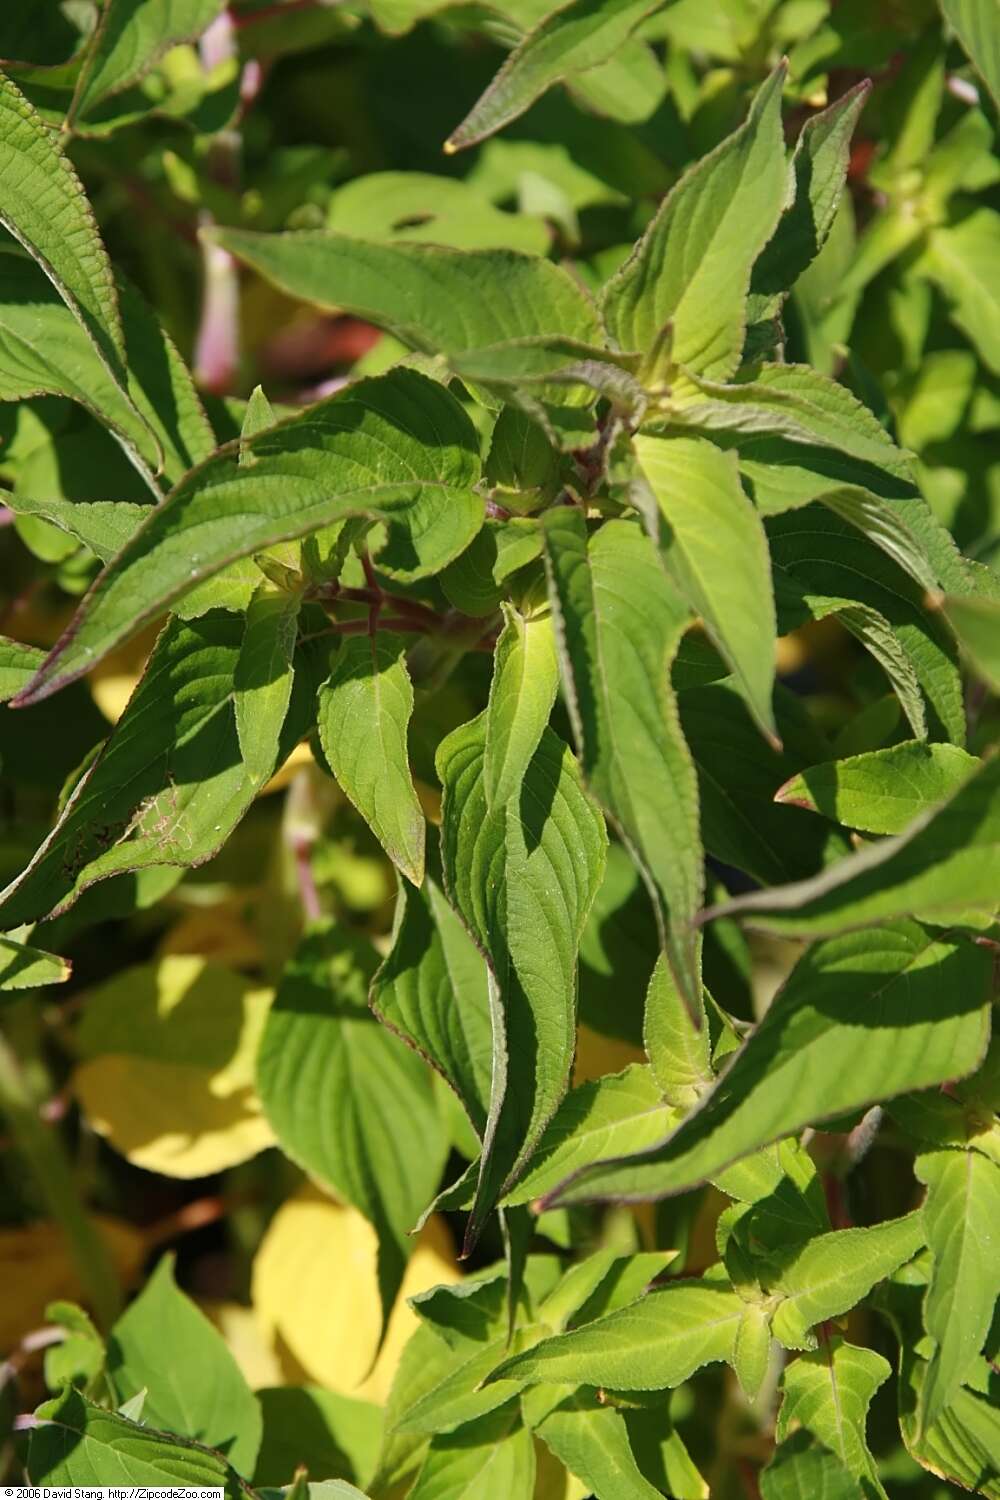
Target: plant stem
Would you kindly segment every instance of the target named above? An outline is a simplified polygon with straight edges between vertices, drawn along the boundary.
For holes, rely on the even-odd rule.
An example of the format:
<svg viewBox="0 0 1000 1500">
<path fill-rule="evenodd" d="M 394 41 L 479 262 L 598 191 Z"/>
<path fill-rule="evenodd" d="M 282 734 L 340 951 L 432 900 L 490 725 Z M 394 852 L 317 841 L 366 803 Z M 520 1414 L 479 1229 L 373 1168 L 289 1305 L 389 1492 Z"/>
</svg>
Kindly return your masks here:
<svg viewBox="0 0 1000 1500">
<path fill-rule="evenodd" d="M 109 1329 L 122 1306 L 122 1290 L 106 1245 L 80 1199 L 59 1131 L 43 1122 L 21 1066 L 6 1036 L 0 1031 L 0 1110 L 6 1116 L 13 1138 L 29 1166 L 50 1213 L 63 1232 L 77 1270 L 84 1295 L 100 1328 Z"/>
</svg>

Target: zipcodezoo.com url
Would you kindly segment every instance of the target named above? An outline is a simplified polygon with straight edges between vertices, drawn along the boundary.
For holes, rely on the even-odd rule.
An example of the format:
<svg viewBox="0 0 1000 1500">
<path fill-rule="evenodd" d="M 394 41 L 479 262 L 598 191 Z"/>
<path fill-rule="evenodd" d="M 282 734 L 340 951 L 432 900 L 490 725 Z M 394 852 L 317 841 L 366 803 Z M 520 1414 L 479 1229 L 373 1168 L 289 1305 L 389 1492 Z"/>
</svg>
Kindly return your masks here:
<svg viewBox="0 0 1000 1500">
<path fill-rule="evenodd" d="M 71 1486 L 57 1487 L 35 1486 L 7 1486 L 0 1491 L 0 1500 L 222 1500 L 224 1487 L 186 1486 Z"/>
</svg>

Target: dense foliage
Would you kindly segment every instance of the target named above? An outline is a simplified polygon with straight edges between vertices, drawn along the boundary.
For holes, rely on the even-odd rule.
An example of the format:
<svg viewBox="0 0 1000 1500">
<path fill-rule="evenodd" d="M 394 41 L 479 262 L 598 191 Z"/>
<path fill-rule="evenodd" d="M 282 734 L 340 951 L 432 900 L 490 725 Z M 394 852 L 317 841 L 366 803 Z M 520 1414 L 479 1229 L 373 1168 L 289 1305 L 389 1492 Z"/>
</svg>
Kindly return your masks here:
<svg viewBox="0 0 1000 1500">
<path fill-rule="evenodd" d="M 1000 893 L 1000 8 L 987 0 L 486 0 L 6 0 L 0 11 L 0 737 L 0 1191 L 0 1466 L 10 1483 L 222 1485 L 232 1500 L 294 1488 L 295 1500 L 644 1500 L 1000 1496 L 1000 1048 L 991 1040 Z"/>
</svg>

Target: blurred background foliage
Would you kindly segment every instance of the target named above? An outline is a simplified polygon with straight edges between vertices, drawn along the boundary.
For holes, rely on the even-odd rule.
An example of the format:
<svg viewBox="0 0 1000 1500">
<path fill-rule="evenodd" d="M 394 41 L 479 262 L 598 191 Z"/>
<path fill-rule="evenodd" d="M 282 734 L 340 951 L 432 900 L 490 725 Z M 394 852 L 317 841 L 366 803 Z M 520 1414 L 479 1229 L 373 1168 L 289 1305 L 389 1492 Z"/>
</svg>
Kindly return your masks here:
<svg viewBox="0 0 1000 1500">
<path fill-rule="evenodd" d="M 1000 169 L 994 149 L 997 106 L 932 0 L 679 0 L 654 14 L 612 60 L 551 90 L 498 137 L 452 156 L 441 148 L 523 31 L 547 12 L 544 0 L 449 5 L 446 0 L 235 0 L 198 40 L 171 45 L 139 79 L 93 104 L 77 100 L 70 146 L 113 260 L 146 294 L 198 376 L 219 441 L 238 435 L 248 393 L 260 382 L 273 402 L 296 406 L 397 358 L 394 341 L 353 317 L 319 314 L 201 248 L 197 230 L 209 222 L 271 230 L 329 225 L 359 236 L 525 249 L 566 261 L 595 288 L 616 266 L 679 174 L 740 122 L 749 96 L 783 53 L 789 57 L 788 131 L 864 77 L 875 83 L 854 140 L 847 194 L 826 247 L 795 289 L 786 314 L 787 356 L 839 377 L 915 455 L 925 495 L 970 558 L 1000 562 Z M 395 878 L 375 840 L 325 771 L 317 744 L 302 744 L 217 858 L 196 871 L 156 869 L 111 880 L 35 931 L 32 942 L 73 959 L 73 979 L 40 1004 L 5 995 L 4 1022 L 42 1131 L 62 1137 L 76 1190 L 108 1250 L 110 1302 L 139 1286 L 164 1246 L 177 1250 L 177 1279 L 217 1324 L 266 1410 L 259 1483 L 287 1483 L 289 1454 L 306 1444 L 319 1472 L 369 1478 L 391 1376 L 414 1320 L 402 1298 L 458 1274 L 454 1225 L 437 1215 L 424 1232 L 380 1352 L 374 1233 L 357 1212 L 320 1196 L 278 1151 L 253 1087 L 253 1058 L 269 1000 L 308 911 L 316 906 L 384 951 L 394 916 Z M 879 669 L 833 618 L 801 629 L 778 643 L 789 734 L 783 754 L 769 750 L 725 688 L 699 679 L 697 654 L 681 656 L 682 710 L 718 727 L 718 762 L 771 793 L 804 763 L 888 745 L 910 734 Z M 44 836 L 66 787 L 122 711 L 152 642 L 145 636 L 57 698 L 17 714 L 0 708 L 0 885 L 19 870 Z M 0 1140 L 0 1283 L 18 1288 L 0 1312 L 0 1444 L 17 1466 L 3 1423 L 41 1398 L 46 1306 L 89 1290 L 24 1158 Z M 616 849 L 582 948 L 580 1080 L 640 1059 L 642 995 L 657 952 L 652 922 L 631 863 Z M 113 439 L 78 405 L 48 397 L 0 405 L 0 484 L 20 496 L 149 501 Z M 0 631 L 40 646 L 52 643 L 99 566 L 96 557 L 49 521 L 0 509 Z M 99 9 L 91 0 L 6 0 L 0 11 L 0 61 L 45 117 L 60 123 L 76 93 L 78 57 Z M 678 1248 L 689 1269 L 714 1258 L 713 1229 L 723 1198 L 712 1188 L 639 1211 L 608 1207 L 548 1215 L 537 1227 L 552 1254 L 568 1244 Z M 748 1495 L 747 1466 L 761 1456 L 761 1428 L 717 1367 L 674 1397 L 673 1416 L 717 1496 Z M 858 1168 L 851 1120 L 813 1144 L 827 1165 L 835 1224 L 903 1213 L 912 1192 L 888 1127 Z M 718 1001 L 744 1022 L 761 1015 L 797 949 L 716 923 L 706 943 L 706 981 Z M 419 703 L 410 738 L 424 810 L 437 816 L 433 747 L 485 701 L 490 658 L 466 656 L 443 691 Z M 891 1382 L 875 1397 L 870 1432 L 889 1494 L 925 1498 L 952 1493 L 901 1452 Z M 474 1154 L 475 1140 L 443 1088 L 454 1170 Z M 574 1494 L 565 1473 L 539 1469 L 539 1498 Z M 715 1432 L 690 1422 L 695 1392 L 720 1414 Z M 473 1267 L 503 1254 L 497 1233 L 483 1237 Z M 878 1346 L 885 1338 L 874 1324 L 855 1335 Z M 826 836 L 804 814 L 803 839 Z"/>
</svg>

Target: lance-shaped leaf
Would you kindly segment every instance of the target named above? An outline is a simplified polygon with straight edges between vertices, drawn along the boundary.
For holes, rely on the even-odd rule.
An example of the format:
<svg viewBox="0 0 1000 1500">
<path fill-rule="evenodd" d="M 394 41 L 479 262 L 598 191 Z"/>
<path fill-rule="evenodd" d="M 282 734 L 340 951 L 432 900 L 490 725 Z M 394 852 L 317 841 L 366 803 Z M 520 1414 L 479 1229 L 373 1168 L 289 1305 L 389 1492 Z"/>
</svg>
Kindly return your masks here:
<svg viewBox="0 0 1000 1500">
<path fill-rule="evenodd" d="M 566 0 L 524 37 L 505 62 L 467 116 L 446 141 L 444 151 L 453 153 L 482 141 L 524 113 L 548 88 L 572 75 L 594 68 L 615 56 L 639 24 L 661 4 L 661 0 Z"/>
<path fill-rule="evenodd" d="M 493 677 L 486 719 L 486 738 L 484 772 L 488 806 L 503 804 L 518 793 L 526 771 L 547 724 L 557 692 L 559 677 L 554 632 L 550 616 L 526 618 L 511 606 L 503 606 L 505 627 L 496 645 Z"/>
<path fill-rule="evenodd" d="M 918 1422 L 922 1389 L 928 1366 L 911 1345 L 901 1346 L 899 1402 L 900 1430 L 909 1455 L 933 1474 L 993 1500 L 1000 1500 L 1000 1413 L 995 1392 L 995 1376 L 986 1361 L 978 1361 L 966 1385 L 960 1387 L 935 1424 L 921 1433 Z"/>
<path fill-rule="evenodd" d="M 0 637 L 0 703 L 5 703 L 22 691 L 38 670 L 46 654 L 39 648 L 5 637 Z"/>
<path fill-rule="evenodd" d="M 484 959 L 434 882 L 428 877 L 417 891 L 400 881 L 391 947 L 372 984 L 371 1004 L 378 1017 L 427 1059 L 446 1079 L 463 1105 L 477 1133 L 482 1137 L 489 1107 L 491 1074 L 491 1037 L 487 971 Z"/>
<path fill-rule="evenodd" d="M 113 433 L 150 483 L 154 497 L 160 498 L 155 475 L 173 484 L 213 450 L 215 441 L 188 370 L 139 293 L 121 278 L 117 279 L 128 371 L 121 380 L 111 374 L 92 340 L 39 267 L 19 254 L 0 254 L 0 400 L 18 400 L 44 394 L 67 396 L 84 407 Z"/>
<path fill-rule="evenodd" d="M 58 135 L 49 128 L 9 78 L 0 73 L 0 222 L 30 252 L 84 328 L 110 371 L 121 373 L 124 341 L 111 266 L 85 193 L 72 165 L 61 149 Z"/>
<path fill-rule="evenodd" d="M 68 127 L 79 117 L 84 117 L 104 99 L 138 82 L 170 47 L 198 37 L 222 10 L 222 0 L 151 0 L 107 0 L 82 65 L 67 122 Z"/>
<path fill-rule="evenodd" d="M 917 1212 L 868 1228 L 856 1228 L 834 1231 L 807 1241 L 803 1246 L 771 1256 L 772 1274 L 761 1272 L 768 1290 L 784 1294 L 773 1315 L 772 1328 L 776 1337 L 789 1348 L 815 1348 L 815 1340 L 809 1330 L 819 1323 L 838 1316 L 859 1303 L 877 1283 L 890 1275 L 927 1242 L 921 1213 Z"/>
<path fill-rule="evenodd" d="M 11 494 L 11 508 L 19 515 L 37 516 L 48 521 L 83 544 L 103 562 L 107 562 L 123 548 L 143 520 L 148 519 L 150 508 L 142 504 L 125 501 L 75 501 L 58 498 L 43 499 Z M 39 666 L 46 655 L 39 652 Z"/>
<path fill-rule="evenodd" d="M 824 607 L 817 601 L 828 600 L 839 613 L 857 604 L 876 611 L 890 623 L 911 662 L 935 718 L 931 722 L 932 736 L 964 745 L 966 728 L 962 689 L 955 648 L 949 633 L 926 605 L 923 590 L 877 546 L 854 527 L 822 506 L 815 505 L 768 519 L 767 529 L 779 597 L 787 601 L 791 586 L 807 597 L 810 612 Z M 799 622 L 793 618 L 780 621 L 784 630 Z"/>
<path fill-rule="evenodd" d="M 566 1397 L 536 1428 L 537 1435 L 568 1470 L 579 1479 L 595 1500 L 658 1500 L 662 1493 L 643 1476 L 633 1453 L 625 1421 L 621 1413 L 609 1407 L 602 1407 L 582 1395 Z"/>
<path fill-rule="evenodd" d="M 776 624 L 768 545 L 762 522 L 740 483 L 736 457 L 701 439 L 656 437 L 639 434 L 635 440 L 635 452 L 664 520 L 662 547 L 664 562 L 672 580 L 704 622 L 707 632 L 729 665 L 756 721 L 772 742 L 778 740 L 772 704 Z"/>
<path fill-rule="evenodd" d="M 936 1345 L 928 1364 L 921 1391 L 921 1428 L 933 1428 L 954 1398 L 983 1347 L 1000 1290 L 1000 1165 L 975 1150 L 940 1150 L 917 1157 L 916 1173 L 928 1188 L 922 1214 L 933 1259 L 924 1305 L 924 1325 Z"/>
<path fill-rule="evenodd" d="M 867 1414 L 873 1395 L 891 1374 L 889 1363 L 876 1352 L 831 1337 L 814 1353 L 805 1353 L 786 1365 L 782 1381 L 782 1400 L 775 1434 L 782 1444 L 797 1425 L 805 1429 L 826 1448 L 836 1454 L 866 1496 L 885 1496 L 866 1439 Z"/>
<path fill-rule="evenodd" d="M 775 795 L 775 802 L 809 809 L 850 828 L 881 835 L 901 833 L 913 819 L 946 799 L 979 766 L 979 760 L 956 745 L 906 741 L 891 747 L 810 767 L 787 781 Z"/>
<path fill-rule="evenodd" d="M 705 1019 L 704 1002 L 697 1011 L 697 1025 L 675 982 L 668 966 L 660 955 L 648 985 L 644 1013 L 643 1036 L 652 1071 L 666 1102 L 678 1108 L 689 1109 L 713 1081 L 714 1074 L 711 1062 L 711 1041 Z"/>
<path fill-rule="evenodd" d="M 86 888 L 111 876 L 156 865 L 193 866 L 204 862 L 224 843 L 260 788 L 242 762 L 233 711 L 234 676 L 241 643 L 242 620 L 217 612 L 189 625 L 172 622 L 161 636 L 127 708 L 96 759 L 76 785 L 55 826 L 23 872 L 0 895 L 0 926 L 10 928 L 67 909 Z M 306 730 L 311 706 L 306 673 L 295 697 L 279 753 L 283 759 Z"/>
<path fill-rule="evenodd" d="M 713 909 L 715 916 L 740 911 L 772 930 L 814 936 L 842 932 L 913 914 L 940 922 L 970 909 L 994 911 L 1000 886 L 1000 756 L 994 756 L 977 768 L 945 802 L 916 818 L 902 834 L 881 841 L 840 861 L 812 879 L 742 897 Z"/>
<path fill-rule="evenodd" d="M 997 298 L 993 271 L 1000 248 L 1000 213 L 988 206 L 982 206 L 953 223 L 933 227 L 928 234 L 926 250 L 917 263 L 917 269 L 936 285 L 950 306 L 951 316 L 992 374 L 1000 374 L 1000 302 Z"/>
<path fill-rule="evenodd" d="M 858 1495 L 866 1493 L 835 1453 L 816 1441 L 807 1431 L 800 1431 L 778 1446 L 769 1463 L 760 1471 L 759 1484 L 762 1500 L 801 1500 L 805 1497 L 820 1497 L 824 1500 L 858 1500 Z"/>
<path fill-rule="evenodd" d="M 283 727 L 291 699 L 294 679 L 293 663 L 301 598 L 261 584 L 250 604 L 234 678 L 234 706 L 241 753 L 248 772 L 258 784 L 263 784 L 275 769 Z"/>
<path fill-rule="evenodd" d="M 142 1415 L 143 1424 L 190 1438 L 217 1450 L 244 1476 L 252 1475 L 262 1436 L 262 1411 L 222 1336 L 175 1284 L 173 1255 L 163 1256 L 140 1294 L 113 1326 L 108 1343 L 108 1373 L 118 1404 L 146 1391 Z"/>
<path fill-rule="evenodd" d="M 716 441 L 738 446 L 742 479 L 763 516 L 777 516 L 818 502 L 869 538 L 921 583 L 926 576 L 926 558 L 935 576 L 956 593 L 969 591 L 968 566 L 945 527 L 937 519 L 910 480 L 890 473 L 884 455 L 876 468 L 821 445 L 809 448 L 787 437 L 726 435 L 724 429 L 716 429 Z"/>
<path fill-rule="evenodd" d="M 383 634 L 345 638 L 335 656 L 330 676 L 319 692 L 318 725 L 322 749 L 336 778 L 398 868 L 416 887 L 422 883 L 424 870 L 425 822 L 409 768 L 407 736 L 413 709 L 413 693 L 405 658 L 405 644 L 400 637 Z"/>
<path fill-rule="evenodd" d="M 829 745 L 807 719 L 798 700 L 779 684 L 774 699 L 783 748 L 779 753 L 762 737 L 731 678 L 679 691 L 677 701 L 683 730 L 696 765 L 700 795 L 702 835 L 706 850 L 725 864 L 747 872 L 755 881 L 765 884 L 804 877 L 848 850 L 847 840 L 800 810 L 774 806 L 773 795 L 794 771 L 828 755 Z"/>
<path fill-rule="evenodd" d="M 524 777 L 519 796 L 488 810 L 485 792 L 485 714 L 449 735 L 438 750 L 437 766 L 443 789 L 442 858 L 448 897 L 490 964 L 490 998 L 493 1041 L 493 1083 L 476 1199 L 468 1233 L 473 1239 L 501 1191 L 517 1179 L 545 1127 L 567 1090 L 575 1042 L 577 957 L 582 932 L 603 873 L 606 845 L 603 818 L 584 793 L 575 759 L 557 737 L 546 728 Z"/>
<path fill-rule="evenodd" d="M 100 576 L 22 702 L 44 697 L 82 674 L 198 582 L 213 577 L 232 562 L 353 515 L 389 522 L 386 570 L 409 580 L 437 571 L 466 547 L 482 523 L 483 501 L 472 489 L 479 472 L 478 439 L 464 410 L 442 386 L 409 370 L 396 370 L 385 376 L 360 383 L 275 427 L 226 447 L 186 476 Z M 253 464 L 239 463 L 240 451 L 253 453 Z"/>
<path fill-rule="evenodd" d="M 592 1163 L 614 1156 L 627 1155 L 659 1143 L 678 1121 L 679 1111 L 664 1103 L 661 1090 L 649 1067 L 633 1063 L 621 1073 L 587 1081 L 568 1094 L 545 1130 L 520 1182 L 504 1199 L 505 1204 L 520 1204 L 544 1197 L 568 1177 Z"/>
<path fill-rule="evenodd" d="M 861 643 L 883 670 L 914 735 L 923 740 L 928 736 L 927 715 L 921 681 L 931 681 L 936 688 L 944 683 L 947 708 L 958 710 L 951 693 L 954 684 L 945 659 L 941 678 L 929 677 L 929 671 L 937 662 L 937 643 L 923 635 L 918 627 L 909 629 L 905 642 L 889 620 L 877 609 L 845 598 L 806 589 L 781 568 L 774 568 L 774 579 L 779 633 L 786 634 L 808 621 L 834 617 Z"/>
<path fill-rule="evenodd" d="M 688 1189 L 762 1146 L 814 1124 L 914 1088 L 928 1087 L 974 1071 L 988 1040 L 991 962 L 984 950 L 966 942 L 937 938 L 912 922 L 901 922 L 819 943 L 802 956 L 761 1023 L 696 1110 L 667 1139 L 630 1160 L 606 1161 L 569 1179 L 549 1195 L 549 1202 L 567 1203 L 598 1198 L 655 1198 Z"/>
<path fill-rule="evenodd" d="M 727 380 L 738 367 L 744 342 L 747 292 L 751 267 L 774 230 L 785 199 L 787 179 L 781 120 L 782 67 L 775 71 L 758 92 L 746 123 L 694 166 L 678 181 L 628 260 L 606 286 L 601 308 L 605 326 L 619 349 L 644 353 L 638 376 L 645 386 L 683 384 L 682 369 L 716 380 Z"/>
<path fill-rule="evenodd" d="M 544 1382 L 586 1384 L 622 1390 L 656 1390 L 678 1386 L 704 1364 L 730 1359 L 745 1305 L 733 1289 L 723 1282 L 707 1280 L 684 1280 L 650 1291 L 640 1301 L 574 1331 L 554 1336 L 502 1363 L 489 1378 L 528 1386 Z"/>
<path fill-rule="evenodd" d="M 997 32 L 995 11 L 990 0 L 940 0 L 943 15 L 958 37 L 962 45 L 986 84 L 995 102 L 1000 108 L 1000 39 Z"/>
<path fill-rule="evenodd" d="M 855 86 L 827 109 L 809 118 L 801 130 L 789 168 L 792 190 L 791 200 L 781 216 L 776 229 L 752 268 L 748 309 L 749 328 L 777 317 L 788 292 L 825 245 L 844 189 L 852 134 L 871 87 L 867 81 Z"/>
<path fill-rule="evenodd" d="M 379 1240 L 378 1275 L 384 1317 L 388 1317 L 414 1243 L 408 1232 L 436 1190 L 447 1146 L 429 1074 L 420 1059 L 377 1021 L 367 1006 L 368 989 L 377 965 L 377 956 L 367 940 L 330 926 L 309 932 L 286 970 L 265 1026 L 257 1061 L 257 1082 L 262 1104 L 283 1149 L 325 1188 L 356 1206 L 375 1227 Z"/>
<path fill-rule="evenodd" d="M 996 597 L 946 595 L 936 597 L 934 602 L 940 608 L 956 636 L 975 674 L 996 693 L 1000 693 L 1000 591 Z"/>
<path fill-rule="evenodd" d="M 588 545 L 585 521 L 575 507 L 550 509 L 544 521 L 547 572 L 564 686 L 586 779 L 599 800 L 620 829 L 653 892 L 661 938 L 683 994 L 694 1008 L 700 997 L 691 924 L 704 882 L 699 839 L 696 774 L 679 723 L 669 677 L 670 665 L 690 615 L 664 575 L 652 544 L 636 524 L 613 521 L 601 526 Z"/>
<path fill-rule="evenodd" d="M 530 1433 L 520 1422 L 516 1407 L 504 1407 L 464 1426 L 458 1433 L 433 1438 L 415 1483 L 408 1493 L 409 1500 L 474 1500 L 478 1496 L 494 1494 L 516 1500 L 531 1500 L 535 1484 L 535 1452 Z"/>
<path fill-rule="evenodd" d="M 12 939 L 6 936 L 0 936 L 0 992 L 39 988 L 52 984 L 63 983 L 70 977 L 72 966 L 70 961 L 33 946 Z"/>
<path fill-rule="evenodd" d="M 227 1500 L 241 1500 L 245 1493 L 244 1486 L 220 1454 L 179 1437 L 140 1424 L 124 1416 L 100 1409 L 69 1385 L 59 1396 L 39 1407 L 31 1434 L 27 1463 L 28 1476 L 33 1484 L 64 1487 L 118 1485 L 165 1488 L 221 1487 Z"/>
<path fill-rule="evenodd" d="M 369 242 L 330 231 L 297 231 L 271 235 L 239 230 L 214 230 L 211 237 L 287 294 L 329 309 L 348 311 L 377 323 L 412 348 L 426 354 L 454 355 L 546 335 L 561 335 L 593 345 L 602 343 L 595 309 L 575 279 L 550 261 L 508 250 L 463 251 L 429 244 Z"/>
<path fill-rule="evenodd" d="M 691 390 L 669 404 L 653 425 L 693 427 L 718 434 L 720 439 L 747 443 L 776 437 L 806 449 L 827 449 L 855 463 L 842 466 L 842 481 L 861 485 L 867 477 L 878 487 L 886 478 L 900 482 L 889 489 L 912 483 L 910 456 L 898 447 L 874 415 L 850 391 L 807 365 L 767 363 L 751 367 L 745 378 L 729 383 L 700 379 L 693 383 Z M 799 455 L 804 466 L 808 467 L 810 452 Z"/>
</svg>

